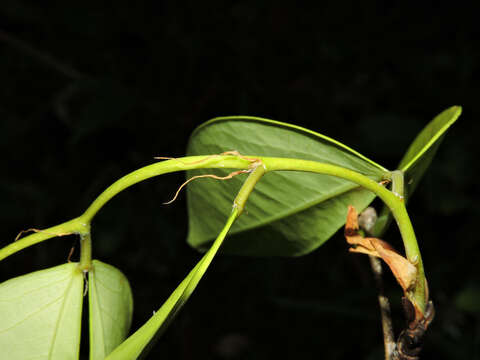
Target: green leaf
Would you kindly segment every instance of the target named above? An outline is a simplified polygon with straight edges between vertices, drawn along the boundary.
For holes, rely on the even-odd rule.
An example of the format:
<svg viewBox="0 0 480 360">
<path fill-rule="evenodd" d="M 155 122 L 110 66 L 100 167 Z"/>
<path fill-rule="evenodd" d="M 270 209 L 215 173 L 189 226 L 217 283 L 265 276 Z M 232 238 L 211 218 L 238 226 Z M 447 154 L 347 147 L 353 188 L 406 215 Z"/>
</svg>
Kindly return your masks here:
<svg viewBox="0 0 480 360">
<path fill-rule="evenodd" d="M 89 305 L 90 349 L 90 360 L 103 359 L 115 349 L 118 345 L 124 341 L 127 336 L 131 324 L 133 308 L 133 299 L 131 289 L 127 279 L 119 270 L 112 266 L 104 263 L 97 260 L 93 260 L 92 267 L 89 271 Z"/>
<path fill-rule="evenodd" d="M 194 290 L 205 273 L 222 243 L 237 215 L 237 210 L 233 210 L 226 224 L 209 250 L 174 291 L 158 311 L 139 329 L 112 352 L 106 359 L 109 360 L 125 360 L 136 359 L 140 356 L 144 356 L 150 347 L 163 333 L 186 302 Z"/>
<path fill-rule="evenodd" d="M 406 193 L 407 197 L 411 195 L 428 167 L 433 159 L 446 132 L 449 128 L 458 118 L 463 110 L 460 106 L 453 106 L 436 116 L 417 136 L 410 146 L 399 164 L 398 168 L 404 172 L 405 179 Z"/>
<path fill-rule="evenodd" d="M 6 356 L 10 360 L 46 359 L 51 360 L 57 359 L 61 360 L 78 359 L 79 353 L 83 296 L 83 274 L 78 268 L 76 263 L 69 263 L 35 272 L 5 281 L 0 286 L 0 347 L 2 356 Z"/>
<path fill-rule="evenodd" d="M 407 150 L 398 167 L 398 169 L 404 172 L 404 196 L 406 202 L 410 198 L 433 159 L 448 129 L 459 117 L 462 111 L 461 106 L 452 106 L 438 115 L 429 123 L 425 127 L 417 136 Z M 388 226 L 391 220 L 390 210 L 384 206 L 377 222 L 374 232 L 375 236 L 381 236 Z"/>
<path fill-rule="evenodd" d="M 245 213 L 232 227 L 232 236 L 225 241 L 222 252 L 256 256 L 269 255 L 295 256 L 307 253 L 317 248 L 335 233 L 345 222 L 347 208 L 350 204 L 362 211 L 375 197 L 373 193 L 360 188 L 352 182 L 330 176 L 298 172 L 276 172 L 266 174 L 250 196 Z M 224 117 L 214 119 L 198 127 L 192 135 L 187 150 L 189 155 L 219 154 L 226 151 L 237 150 L 243 155 L 294 158 L 317 161 L 341 166 L 361 173 L 377 181 L 381 180 L 389 171 L 344 145 L 321 134 L 296 126 L 256 117 Z M 232 199 L 240 187 L 245 174 L 226 181 L 201 179 L 188 184 L 188 196 L 189 226 L 188 243 L 199 250 L 207 249 L 222 225 L 223 214 L 230 212 Z M 194 170 L 188 172 L 188 177 L 208 173 L 227 175 L 229 171 Z"/>
</svg>

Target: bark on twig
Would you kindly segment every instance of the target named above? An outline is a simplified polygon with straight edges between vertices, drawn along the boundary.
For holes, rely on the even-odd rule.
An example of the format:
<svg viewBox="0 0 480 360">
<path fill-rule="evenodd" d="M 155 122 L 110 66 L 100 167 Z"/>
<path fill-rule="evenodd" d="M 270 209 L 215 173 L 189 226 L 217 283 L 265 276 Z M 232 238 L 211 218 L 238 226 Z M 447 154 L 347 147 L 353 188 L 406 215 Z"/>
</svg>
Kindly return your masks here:
<svg viewBox="0 0 480 360">
<path fill-rule="evenodd" d="M 387 297 L 385 296 L 384 291 L 382 275 L 382 267 L 380 259 L 373 256 L 369 255 L 369 259 L 376 284 L 378 292 L 378 302 L 379 302 L 383 334 L 384 342 L 384 346 L 385 360 L 392 360 L 394 351 L 396 347 L 396 342 L 395 344 L 393 329 L 391 317 L 391 310 L 389 301 Z"/>
<path fill-rule="evenodd" d="M 391 309 L 389 301 L 384 292 L 383 280 L 382 273 L 383 275 L 382 265 L 380 259 L 374 256 L 369 255 L 370 264 L 372 269 L 378 293 L 378 299 L 380 310 L 384 343 L 384 348 L 385 360 L 392 360 L 393 354 L 396 347 L 391 316 Z M 375 209 L 371 207 L 367 207 L 360 215 L 358 221 L 359 221 L 359 225 L 368 235 L 373 235 L 371 232 L 374 228 L 375 223 L 377 219 L 377 215 Z"/>
</svg>

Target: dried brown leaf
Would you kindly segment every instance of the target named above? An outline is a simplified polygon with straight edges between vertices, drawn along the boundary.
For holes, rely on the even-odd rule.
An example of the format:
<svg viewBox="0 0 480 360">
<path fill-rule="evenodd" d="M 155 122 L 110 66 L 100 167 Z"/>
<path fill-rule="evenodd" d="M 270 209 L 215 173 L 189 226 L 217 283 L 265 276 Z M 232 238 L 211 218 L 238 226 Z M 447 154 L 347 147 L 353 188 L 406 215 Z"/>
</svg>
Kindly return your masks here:
<svg viewBox="0 0 480 360">
<path fill-rule="evenodd" d="M 364 237 L 359 233 L 358 218 L 358 214 L 353 206 L 349 206 L 347 216 L 344 234 L 348 243 L 353 246 L 349 251 L 358 253 L 362 253 L 382 258 L 390 268 L 395 277 L 405 293 L 415 283 L 417 270 L 414 264 L 413 264 L 400 254 L 389 244 L 381 239 L 369 237 Z"/>
</svg>

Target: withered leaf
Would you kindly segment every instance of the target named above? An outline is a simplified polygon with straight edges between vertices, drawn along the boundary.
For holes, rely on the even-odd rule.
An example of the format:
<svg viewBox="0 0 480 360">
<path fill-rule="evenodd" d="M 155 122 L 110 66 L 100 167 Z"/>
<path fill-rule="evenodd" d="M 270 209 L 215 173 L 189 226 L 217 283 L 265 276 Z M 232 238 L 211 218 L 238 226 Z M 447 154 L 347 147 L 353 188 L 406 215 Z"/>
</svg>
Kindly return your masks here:
<svg viewBox="0 0 480 360">
<path fill-rule="evenodd" d="M 358 214 L 355 208 L 350 205 L 348 209 L 347 218 L 344 234 L 348 243 L 353 246 L 348 250 L 352 252 L 362 253 L 382 258 L 389 267 L 400 285 L 405 292 L 412 287 L 416 279 L 416 267 L 409 260 L 402 256 L 389 244 L 381 239 L 370 237 L 364 237 L 359 233 L 358 218 Z"/>
</svg>

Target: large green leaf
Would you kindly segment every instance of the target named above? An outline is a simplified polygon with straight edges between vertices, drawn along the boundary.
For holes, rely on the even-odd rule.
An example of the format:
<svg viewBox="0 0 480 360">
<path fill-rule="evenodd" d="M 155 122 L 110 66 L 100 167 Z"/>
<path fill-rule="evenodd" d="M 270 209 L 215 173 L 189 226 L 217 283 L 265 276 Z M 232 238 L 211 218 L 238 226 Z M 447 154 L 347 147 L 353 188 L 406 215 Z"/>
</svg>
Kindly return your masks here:
<svg viewBox="0 0 480 360">
<path fill-rule="evenodd" d="M 61 360 L 78 359 L 79 352 L 83 295 L 83 274 L 78 268 L 76 263 L 68 263 L 59 266 L 35 272 L 6 281 L 0 285 L 0 341 L 1 357 L 10 360 L 46 359 L 51 360 L 57 359 Z"/>
<path fill-rule="evenodd" d="M 275 255 L 294 256 L 310 252 L 327 240 L 344 224 L 348 205 L 353 205 L 360 210 L 366 207 L 375 197 L 373 193 L 360 188 L 352 182 L 330 176 L 298 172 L 276 172 L 266 174 L 250 197 L 245 213 L 232 228 L 232 236 L 226 240 L 222 251 L 246 255 Z M 358 172 L 378 181 L 382 179 L 387 170 L 337 141 L 301 127 L 255 117 L 225 117 L 211 120 L 195 130 L 190 139 L 187 151 L 189 155 L 217 154 L 234 149 L 245 155 L 296 158 L 317 161 L 341 166 Z M 221 228 L 224 214 L 230 211 L 233 198 L 244 180 L 243 175 L 227 181 L 205 179 L 192 182 L 188 187 L 189 235 L 188 243 L 200 250 L 206 250 Z M 189 172 L 188 176 L 210 173 L 226 175 L 228 171 L 195 170 Z"/>
<path fill-rule="evenodd" d="M 433 159 L 449 127 L 458 119 L 463 109 L 459 106 L 452 106 L 438 115 L 430 122 L 425 127 L 417 136 L 407 150 L 398 167 L 404 174 L 404 193 L 405 201 L 408 201 Z M 391 220 L 390 210 L 384 206 L 374 231 L 375 236 L 381 236 L 388 226 Z"/>
<path fill-rule="evenodd" d="M 145 356 L 149 349 L 155 341 L 166 329 L 189 298 L 208 268 L 235 219 L 237 215 L 237 211 L 233 211 L 223 229 L 218 236 L 212 246 L 187 276 L 179 285 L 156 313 L 139 329 L 113 351 L 106 359 L 109 360 L 132 360 Z"/>
<path fill-rule="evenodd" d="M 133 299 L 131 289 L 128 280 L 119 270 L 112 266 L 104 263 L 97 260 L 93 260 L 92 267 L 89 272 L 89 305 L 90 349 L 90 359 L 95 360 L 102 360 L 126 339 L 131 324 L 133 308 Z"/>
</svg>

